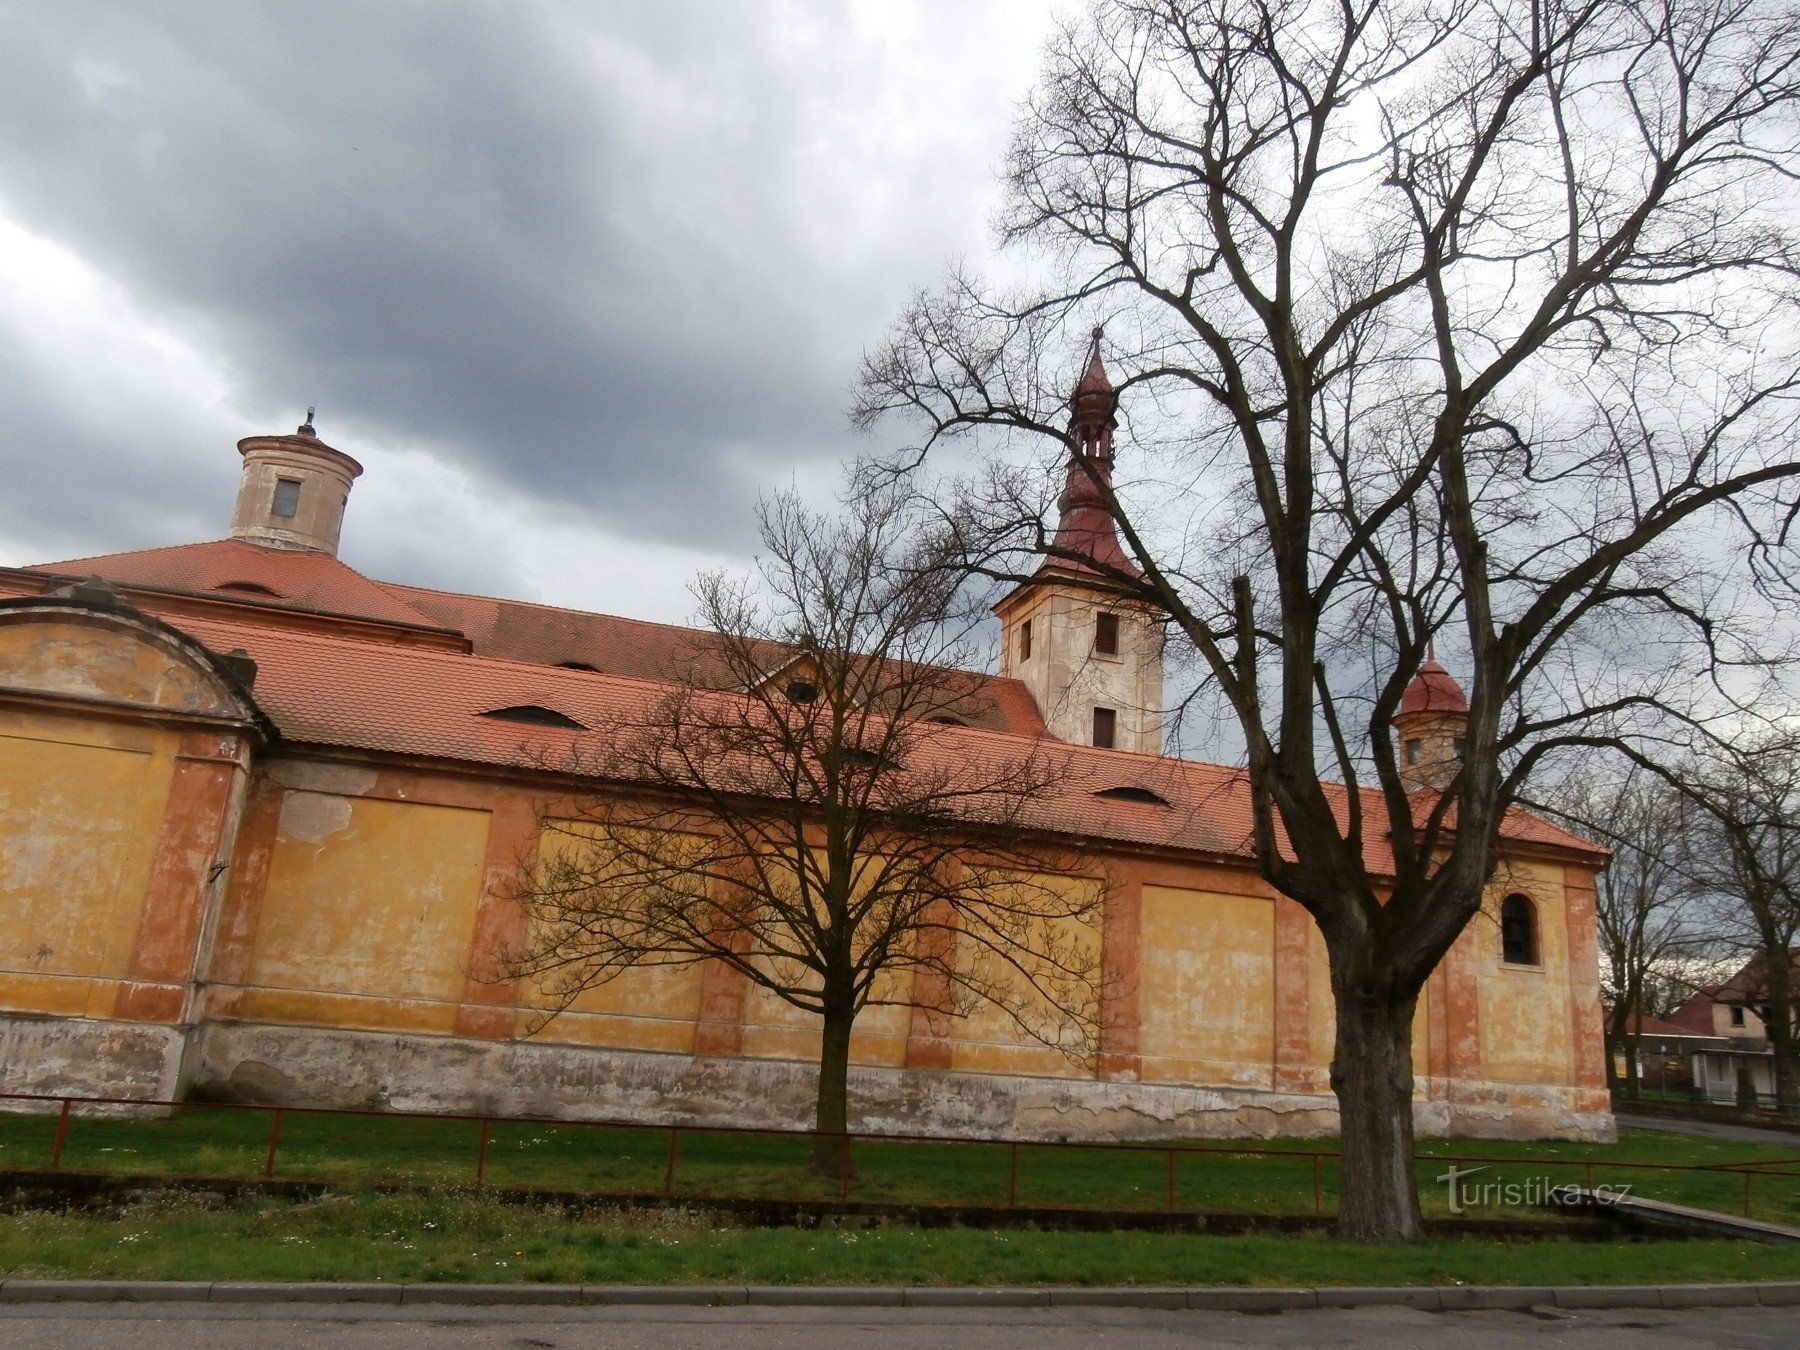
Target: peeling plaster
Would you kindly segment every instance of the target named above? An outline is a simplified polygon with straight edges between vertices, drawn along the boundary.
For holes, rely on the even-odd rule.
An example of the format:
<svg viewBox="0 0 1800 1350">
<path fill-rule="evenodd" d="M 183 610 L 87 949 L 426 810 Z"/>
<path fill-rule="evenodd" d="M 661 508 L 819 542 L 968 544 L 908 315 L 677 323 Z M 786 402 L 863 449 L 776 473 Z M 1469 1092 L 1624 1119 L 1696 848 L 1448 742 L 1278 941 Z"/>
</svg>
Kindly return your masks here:
<svg viewBox="0 0 1800 1350">
<path fill-rule="evenodd" d="M 348 827 L 352 816 L 351 802 L 344 797 L 312 792 L 292 792 L 282 802 L 278 829 L 283 836 L 317 845 Z"/>
</svg>

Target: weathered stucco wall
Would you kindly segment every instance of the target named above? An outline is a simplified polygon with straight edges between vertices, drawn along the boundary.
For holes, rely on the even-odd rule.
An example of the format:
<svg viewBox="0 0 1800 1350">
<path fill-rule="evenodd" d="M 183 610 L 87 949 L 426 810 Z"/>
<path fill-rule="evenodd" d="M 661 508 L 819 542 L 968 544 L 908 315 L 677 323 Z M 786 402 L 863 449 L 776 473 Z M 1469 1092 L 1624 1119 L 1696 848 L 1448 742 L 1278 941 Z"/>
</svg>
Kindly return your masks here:
<svg viewBox="0 0 1800 1350">
<path fill-rule="evenodd" d="M 1275 1000 L 1275 902 L 1260 897 L 1147 886 L 1143 887 L 1139 1041 L 1144 1081 L 1215 1084 L 1266 1089 L 1273 1087 Z"/>
<path fill-rule="evenodd" d="M 0 711 L 0 974 L 0 1007 L 16 1010 L 109 1018 L 127 971 L 154 860 L 154 849 L 172 776 L 178 733 L 134 726 Z"/>
<path fill-rule="evenodd" d="M 482 886 L 489 813 L 453 807 L 355 798 L 326 792 L 291 791 L 282 800 L 239 1015 L 264 1020 L 449 1033 L 465 984 L 467 954 Z"/>
</svg>

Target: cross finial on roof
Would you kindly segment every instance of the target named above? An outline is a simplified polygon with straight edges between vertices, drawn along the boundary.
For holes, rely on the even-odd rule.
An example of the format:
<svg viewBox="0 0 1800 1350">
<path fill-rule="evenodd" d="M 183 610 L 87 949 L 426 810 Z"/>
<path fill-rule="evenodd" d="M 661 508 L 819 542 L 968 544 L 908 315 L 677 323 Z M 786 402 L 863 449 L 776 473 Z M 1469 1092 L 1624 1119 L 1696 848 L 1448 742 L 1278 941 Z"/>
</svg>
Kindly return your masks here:
<svg viewBox="0 0 1800 1350">
<path fill-rule="evenodd" d="M 1096 325 L 1092 331 L 1091 357 L 1098 358 L 1100 345 L 1104 334 L 1104 326 Z"/>
</svg>

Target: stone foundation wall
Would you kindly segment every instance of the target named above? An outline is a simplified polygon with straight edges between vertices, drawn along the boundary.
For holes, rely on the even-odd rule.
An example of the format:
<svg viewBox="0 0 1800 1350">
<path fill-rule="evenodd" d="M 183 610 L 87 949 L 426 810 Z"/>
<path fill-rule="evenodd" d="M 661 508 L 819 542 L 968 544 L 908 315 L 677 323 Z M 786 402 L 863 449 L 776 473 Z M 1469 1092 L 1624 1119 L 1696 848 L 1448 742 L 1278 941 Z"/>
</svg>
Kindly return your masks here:
<svg viewBox="0 0 1800 1350">
<path fill-rule="evenodd" d="M 219 1022 L 199 1029 L 192 1059 L 193 1087 L 209 1095 L 262 1103 L 784 1129 L 805 1128 L 812 1118 L 817 1070 L 806 1062 L 596 1050 L 548 1043 L 508 1042 Z M 1161 1085 L 855 1067 L 850 1078 L 852 1128 L 858 1131 L 1029 1139 L 1325 1136 L 1336 1132 L 1337 1109 L 1331 1096 Z M 1466 1101 L 1420 1101 L 1417 1115 L 1422 1134 L 1473 1134 L 1501 1138 L 1611 1138 L 1610 1114 L 1576 1109 L 1570 1089 L 1506 1087 L 1504 1104 L 1492 1085 L 1472 1085 Z"/>
<path fill-rule="evenodd" d="M 0 1013 L 0 1092 L 171 1100 L 181 1095 L 184 1053 L 189 1033 L 178 1027 L 97 1019 L 42 1017 Z"/>
</svg>

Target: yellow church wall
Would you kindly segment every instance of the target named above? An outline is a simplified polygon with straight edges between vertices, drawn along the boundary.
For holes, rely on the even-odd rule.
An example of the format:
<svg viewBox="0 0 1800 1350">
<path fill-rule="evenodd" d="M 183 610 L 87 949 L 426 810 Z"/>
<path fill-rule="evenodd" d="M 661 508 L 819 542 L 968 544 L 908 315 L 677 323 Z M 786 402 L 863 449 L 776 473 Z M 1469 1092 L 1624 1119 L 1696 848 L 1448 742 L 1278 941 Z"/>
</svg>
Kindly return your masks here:
<svg viewBox="0 0 1800 1350">
<path fill-rule="evenodd" d="M 816 1014 L 794 1006 L 770 990 L 751 981 L 746 992 L 743 1013 L 743 1053 L 749 1057 L 798 1059 L 816 1061 L 822 1049 L 821 1020 Z M 911 1010 L 905 1007 L 868 1006 L 857 1016 L 852 1036 L 849 1059 L 855 1064 L 896 1067 L 904 1063 Z M 885 972 L 876 982 L 877 996 L 896 996 L 910 988 L 911 972 Z M 780 980 L 811 987 L 815 982 L 790 971 L 777 975 Z"/>
<path fill-rule="evenodd" d="M 1144 1081 L 1213 1084 L 1265 1088 L 1270 1086 L 1274 1051 L 1274 904 L 1265 898 L 1146 885 L 1142 891 L 1138 1042 Z"/>
<path fill-rule="evenodd" d="M 294 790 L 283 799 L 239 1016 L 246 1019 L 411 1031 L 450 1032 L 464 986 L 466 957 L 483 880 L 489 812 Z"/>
<path fill-rule="evenodd" d="M 1519 862 L 1509 865 L 1487 890 L 1482 911 L 1473 922 L 1480 1030 L 1482 1077 L 1491 1081 L 1566 1085 L 1573 1081 L 1568 977 L 1568 940 L 1563 904 L 1563 869 L 1549 864 Z M 1503 963 L 1499 917 L 1502 898 L 1515 892 L 1528 896 L 1535 904 L 1539 965 L 1516 966 Z"/>
<path fill-rule="evenodd" d="M 551 975 L 521 980 L 516 997 L 519 1009 L 516 1021 L 518 1033 L 536 1041 L 623 1049 L 685 1053 L 692 1050 L 703 981 L 703 962 L 684 965 L 650 966 L 625 971 L 576 995 L 564 1009 L 545 1021 L 545 1016 L 561 999 Z M 588 846 L 583 841 L 601 831 L 596 823 L 561 818 L 548 823 L 538 845 L 539 875 L 555 861 L 572 860 L 579 864 Z M 704 843 L 696 835 L 677 838 L 677 847 L 689 840 L 696 850 Z"/>
<path fill-rule="evenodd" d="M 0 1007 L 14 1011 L 105 1017 L 113 1015 L 119 978 L 126 974 L 140 919 L 172 775 L 179 732 L 102 720 L 0 710 L 0 975 Z M 0 628 L 0 640 L 19 634 Z"/>
<path fill-rule="evenodd" d="M 992 1000 L 979 1001 L 966 1015 L 951 1021 L 951 1067 L 960 1071 L 1073 1078 L 1091 1077 L 1098 1045 L 1084 1044 L 1077 1029 L 1066 1025 L 1048 1001 L 1031 987 L 1030 980 L 966 937 L 958 937 L 957 963 L 979 986 L 992 988 L 1001 1000 L 1010 1003 L 1040 1034 L 1030 1034 L 1009 1011 Z M 1067 903 L 1091 902 L 1096 917 L 1092 926 L 1073 920 L 1033 921 L 1030 945 L 1061 944 L 1098 968 L 1102 936 L 1098 919 L 1103 882 L 1092 878 L 1039 875 L 1022 879 L 1021 884 L 1060 893 Z"/>
</svg>

